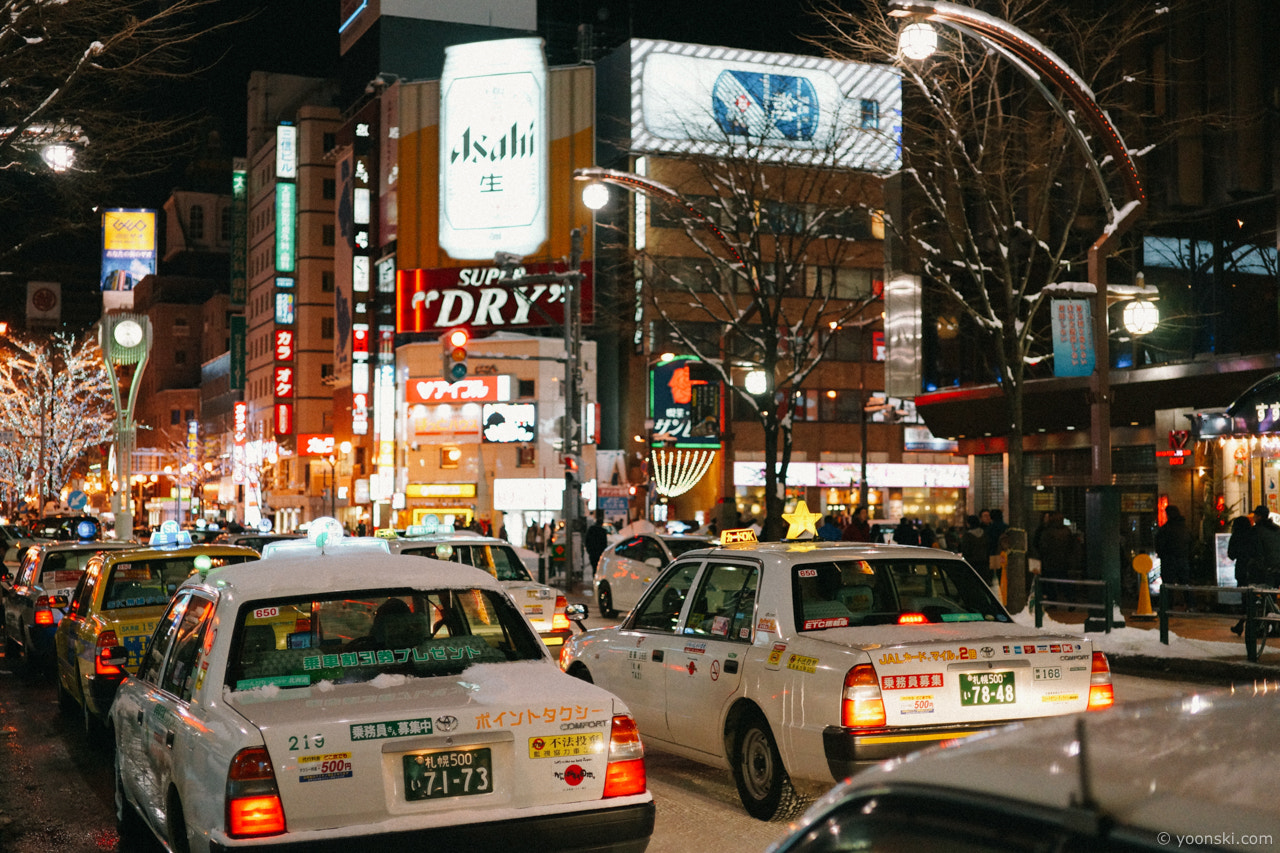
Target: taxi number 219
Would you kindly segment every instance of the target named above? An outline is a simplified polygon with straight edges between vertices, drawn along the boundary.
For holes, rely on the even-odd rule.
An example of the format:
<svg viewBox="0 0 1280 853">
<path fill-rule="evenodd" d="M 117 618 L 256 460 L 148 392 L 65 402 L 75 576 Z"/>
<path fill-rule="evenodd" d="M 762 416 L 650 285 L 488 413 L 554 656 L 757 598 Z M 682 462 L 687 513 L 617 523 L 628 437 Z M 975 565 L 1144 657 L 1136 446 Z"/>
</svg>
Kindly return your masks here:
<svg viewBox="0 0 1280 853">
<path fill-rule="evenodd" d="M 289 751 L 317 749 L 323 748 L 326 739 L 321 735 L 316 734 L 314 735 L 291 736 L 288 738 L 289 746 Z"/>
</svg>

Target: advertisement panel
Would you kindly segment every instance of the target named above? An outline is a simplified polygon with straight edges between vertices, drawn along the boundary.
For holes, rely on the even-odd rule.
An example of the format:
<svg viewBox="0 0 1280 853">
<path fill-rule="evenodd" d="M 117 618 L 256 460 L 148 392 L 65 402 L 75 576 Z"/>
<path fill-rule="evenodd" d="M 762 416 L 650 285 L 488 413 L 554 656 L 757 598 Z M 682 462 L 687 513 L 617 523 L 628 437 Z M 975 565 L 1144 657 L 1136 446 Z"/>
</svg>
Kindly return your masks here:
<svg viewBox="0 0 1280 853">
<path fill-rule="evenodd" d="M 485 403 L 482 409 L 482 441 L 492 443 L 513 443 L 532 442 L 537 439 L 537 418 L 536 403 Z"/>
<path fill-rule="evenodd" d="M 144 276 L 156 273 L 157 248 L 156 211 L 148 209 L 113 209 L 102 212 L 102 254 L 101 283 L 103 291 L 131 291 Z"/>
<path fill-rule="evenodd" d="M 248 188 L 247 161 L 243 158 L 235 158 L 233 162 L 232 181 L 232 219 L 230 261 L 230 296 L 232 306 L 244 306 L 247 295 L 248 208 Z"/>
<path fill-rule="evenodd" d="M 511 390 L 510 376 L 499 376 L 477 376 L 454 382 L 435 378 L 410 378 L 405 387 L 407 403 L 463 403 L 500 402 L 510 400 Z"/>
<path fill-rule="evenodd" d="M 561 326 L 564 318 L 564 288 L 559 284 L 501 285 L 497 283 L 503 272 L 494 266 L 425 270 L 397 270 L 397 296 L 396 329 L 397 333 L 441 330 L 461 325 L 473 329 L 493 329 Z M 582 266 L 583 277 L 580 290 L 582 323 L 590 325 L 594 320 L 593 264 L 586 261 Z M 516 268 L 511 277 L 567 271 L 563 263 L 553 264 L 529 264 Z"/>
<path fill-rule="evenodd" d="M 492 258 L 498 249 L 522 256 L 535 252 L 547 238 L 547 69 L 541 38 L 519 38 L 447 46 L 440 88 L 441 102 L 439 168 L 440 194 L 439 245 L 454 258 L 469 259 Z"/>
<path fill-rule="evenodd" d="M 276 188 L 276 227 L 275 231 L 276 243 L 276 270 L 280 272 L 294 272 L 296 264 L 296 237 L 297 187 L 292 183 L 277 183 Z"/>
<path fill-rule="evenodd" d="M 730 156 L 735 147 L 753 145 L 752 156 L 795 164 L 832 163 L 855 170 L 890 171 L 900 167 L 902 94 L 899 72 L 891 66 L 844 62 L 820 58 L 642 39 L 631 40 L 631 150 L 641 152 Z"/>
<path fill-rule="evenodd" d="M 719 447 L 723 418 L 721 384 L 715 369 L 689 356 L 678 356 L 653 366 L 650 373 L 650 416 L 654 422 L 652 438 L 654 442 L 674 441 L 677 447 Z"/>
<path fill-rule="evenodd" d="M 1091 302 L 1087 299 L 1056 299 L 1051 301 L 1051 318 L 1054 358 L 1054 375 L 1058 377 L 1090 376 L 1094 366 L 1094 355 Z"/>
</svg>

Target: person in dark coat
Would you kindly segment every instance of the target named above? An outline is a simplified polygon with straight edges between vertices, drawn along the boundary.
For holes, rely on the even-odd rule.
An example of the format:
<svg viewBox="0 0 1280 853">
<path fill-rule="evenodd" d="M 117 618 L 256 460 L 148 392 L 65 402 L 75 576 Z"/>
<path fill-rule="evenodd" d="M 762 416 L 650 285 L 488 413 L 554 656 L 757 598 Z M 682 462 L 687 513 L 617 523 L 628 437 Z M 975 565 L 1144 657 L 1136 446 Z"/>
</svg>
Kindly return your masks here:
<svg viewBox="0 0 1280 853">
<path fill-rule="evenodd" d="M 977 571 L 982 578 L 989 584 L 994 580 L 994 575 L 990 568 L 988 542 L 985 529 L 976 515 L 968 515 L 966 519 L 966 529 L 960 540 L 960 553 L 966 562 Z"/>
<path fill-rule="evenodd" d="M 608 544 L 608 533 L 602 521 L 603 516 L 602 512 L 597 511 L 594 523 L 588 529 L 585 536 L 584 544 L 593 569 L 597 566 L 599 560 Z"/>
<path fill-rule="evenodd" d="M 1064 516 L 1059 512 L 1047 513 L 1047 519 L 1038 534 L 1042 577 L 1046 579 L 1069 580 L 1079 557 L 1079 542 L 1073 531 L 1066 526 Z M 1077 600 L 1081 597 L 1067 584 L 1050 584 L 1045 589 L 1044 594 L 1048 599 L 1069 600 Z"/>
<path fill-rule="evenodd" d="M 919 533 L 912 519 L 908 516 L 904 516 L 894 531 L 894 543 L 902 545 L 913 545 L 918 546 L 920 543 Z"/>
<path fill-rule="evenodd" d="M 840 541 L 844 532 L 836 523 L 833 515 L 828 515 L 824 517 L 824 522 L 816 531 L 819 539 L 826 541 Z"/>
<path fill-rule="evenodd" d="M 842 535 L 842 541 L 863 542 L 871 542 L 871 532 L 868 517 L 868 509 L 864 506 L 857 506 L 849 523 L 845 528 Z"/>
<path fill-rule="evenodd" d="M 1181 585 L 1189 585 L 1191 578 L 1190 558 L 1192 546 L 1192 535 L 1181 512 L 1176 506 L 1170 505 L 1166 511 L 1167 522 L 1157 530 L 1155 537 L 1155 550 L 1161 561 L 1161 573 L 1162 583 Z M 1191 604 L 1191 595 L 1187 592 L 1184 597 L 1188 608 Z"/>
<path fill-rule="evenodd" d="M 1253 517 L 1255 534 L 1259 543 L 1260 557 L 1262 564 L 1262 583 L 1275 586 L 1280 581 L 1280 527 L 1272 520 L 1269 508 L 1263 504 L 1254 508 Z"/>
<path fill-rule="evenodd" d="M 1228 543 L 1228 556 L 1235 561 L 1235 576 L 1238 587 L 1242 587 L 1264 583 L 1265 573 L 1261 543 L 1256 529 L 1248 516 L 1239 516 L 1233 520 Z M 1241 634 L 1244 627 L 1243 617 L 1230 629 L 1237 634 Z"/>
</svg>

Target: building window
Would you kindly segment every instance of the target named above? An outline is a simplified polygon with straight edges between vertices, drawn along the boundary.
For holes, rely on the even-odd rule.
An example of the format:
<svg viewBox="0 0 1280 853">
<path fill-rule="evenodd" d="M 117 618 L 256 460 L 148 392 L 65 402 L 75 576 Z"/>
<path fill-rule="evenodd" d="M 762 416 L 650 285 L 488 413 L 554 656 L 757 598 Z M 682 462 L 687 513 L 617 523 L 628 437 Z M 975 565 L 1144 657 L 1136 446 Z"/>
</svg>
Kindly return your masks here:
<svg viewBox="0 0 1280 853">
<path fill-rule="evenodd" d="M 879 129 L 879 102 L 873 99 L 861 99 L 860 104 L 860 125 L 862 129 L 875 130 Z"/>
<path fill-rule="evenodd" d="M 190 333 L 189 324 L 187 318 L 183 317 L 175 317 L 173 323 L 172 332 L 175 337 L 187 337 Z"/>
<path fill-rule="evenodd" d="M 171 425 L 177 425 L 181 423 L 181 411 L 177 409 L 173 409 L 170 413 L 170 421 Z"/>
<path fill-rule="evenodd" d="M 195 409 L 186 409 L 185 412 L 185 421 L 189 422 L 195 419 Z"/>
<path fill-rule="evenodd" d="M 326 152 L 331 151 L 336 145 L 336 134 L 332 133 L 324 133 L 322 136 L 322 140 L 323 150 Z"/>
<path fill-rule="evenodd" d="M 324 200 L 334 200 L 336 197 L 336 180 L 331 178 L 325 178 L 322 183 L 322 196 Z"/>
<path fill-rule="evenodd" d="M 335 330 L 335 318 L 331 317 L 321 317 L 321 335 L 322 339 L 331 340 L 334 338 Z"/>
<path fill-rule="evenodd" d="M 325 246 L 335 246 L 335 227 L 331 224 L 326 224 L 322 226 L 322 244 Z"/>
<path fill-rule="evenodd" d="M 536 467 L 536 445 L 520 445 L 516 447 L 517 453 L 517 467 L 522 468 L 531 468 Z"/>
<path fill-rule="evenodd" d="M 200 240 L 204 238 L 205 218 L 205 212 L 202 205 L 197 204 L 190 207 L 189 218 L 189 237 L 194 240 Z"/>
<path fill-rule="evenodd" d="M 521 398 L 532 398 L 536 396 L 536 381 L 532 379 L 518 379 L 518 396 Z"/>
<path fill-rule="evenodd" d="M 173 353 L 173 362 L 180 365 L 186 363 L 187 355 L 185 350 L 175 350 Z"/>
<path fill-rule="evenodd" d="M 462 455 L 460 448 L 453 446 L 444 446 L 440 448 L 440 469 L 457 469 Z"/>
<path fill-rule="evenodd" d="M 327 380 L 333 377 L 335 373 L 335 366 L 331 363 L 322 363 L 320 366 L 321 377 L 322 381 Z"/>
<path fill-rule="evenodd" d="M 323 293 L 333 293 L 335 290 L 335 279 L 333 271 L 323 271 L 321 274 L 321 288 Z"/>
</svg>

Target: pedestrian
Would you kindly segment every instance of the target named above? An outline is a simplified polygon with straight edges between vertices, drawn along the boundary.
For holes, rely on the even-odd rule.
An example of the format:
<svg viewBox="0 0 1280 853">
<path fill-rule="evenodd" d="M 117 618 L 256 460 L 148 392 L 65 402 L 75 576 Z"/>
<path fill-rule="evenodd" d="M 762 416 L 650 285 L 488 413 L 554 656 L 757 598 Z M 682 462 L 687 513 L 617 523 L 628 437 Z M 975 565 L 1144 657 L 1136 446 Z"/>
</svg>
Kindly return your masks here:
<svg viewBox="0 0 1280 853">
<path fill-rule="evenodd" d="M 978 516 L 970 514 L 966 518 L 966 530 L 961 537 L 959 552 L 968 564 L 977 571 L 984 581 L 990 584 L 995 577 L 990 568 L 989 553 L 986 532 Z"/>
<path fill-rule="evenodd" d="M 356 529 L 356 535 L 360 537 L 365 537 L 367 534 L 367 524 L 362 520 L 358 522 Z"/>
<path fill-rule="evenodd" d="M 827 541 L 840 541 L 844 531 L 836 524 L 834 516 L 829 514 L 825 516 L 823 524 L 817 530 L 818 538 Z"/>
<path fill-rule="evenodd" d="M 868 517 L 868 509 L 860 504 L 855 510 L 848 524 L 842 534 L 842 541 L 861 542 L 870 542 L 872 537 Z"/>
<path fill-rule="evenodd" d="M 593 524 L 587 530 L 584 544 L 594 572 L 594 570 L 608 543 L 608 534 L 603 522 L 603 514 L 602 510 L 597 510 Z"/>
<path fill-rule="evenodd" d="M 1240 516 L 1233 520 L 1228 545 L 1228 556 L 1235 561 L 1235 576 L 1238 588 L 1263 584 L 1265 580 L 1265 570 L 1259 533 L 1248 516 Z M 1243 632 L 1244 619 L 1242 617 L 1231 629 L 1237 636 Z"/>
<path fill-rule="evenodd" d="M 1254 527 L 1259 544 L 1262 567 L 1262 582 L 1275 587 L 1280 581 L 1280 527 L 1272 520 L 1269 508 L 1264 505 L 1258 505 L 1253 512 Z"/>
<path fill-rule="evenodd" d="M 535 520 L 531 520 L 528 525 L 525 536 L 525 547 L 530 550 L 537 552 L 541 550 L 539 541 L 540 537 L 540 529 Z"/>
<path fill-rule="evenodd" d="M 1003 565 L 1002 555 L 1007 549 L 1007 543 L 1004 537 L 1009 525 L 1003 521 L 1003 509 L 993 508 L 985 511 L 986 519 L 984 526 L 987 535 L 989 568 L 994 577 Z"/>
<path fill-rule="evenodd" d="M 1077 537 L 1065 523 L 1064 516 L 1059 512 L 1049 512 L 1041 528 L 1038 532 L 1041 573 L 1042 578 L 1049 580 L 1071 580 L 1073 570 L 1079 557 Z M 1051 584 L 1044 594 L 1049 599 L 1077 601 L 1081 598 L 1071 586 L 1066 584 Z"/>
<path fill-rule="evenodd" d="M 918 526 L 919 544 L 923 547 L 940 547 L 938 538 L 931 524 L 926 521 L 921 521 Z"/>
<path fill-rule="evenodd" d="M 1155 537 L 1155 550 L 1161 562 L 1161 582 L 1176 585 L 1189 585 L 1191 578 L 1190 557 L 1192 545 L 1192 537 L 1181 511 L 1175 506 L 1169 505 L 1166 510 L 1166 523 L 1157 530 Z M 1192 606 L 1192 598 L 1190 592 L 1184 592 L 1185 605 L 1189 610 Z"/>
<path fill-rule="evenodd" d="M 903 516 L 894 532 L 894 540 L 896 544 L 918 546 L 920 543 L 920 537 L 912 519 L 908 516 Z"/>
</svg>

